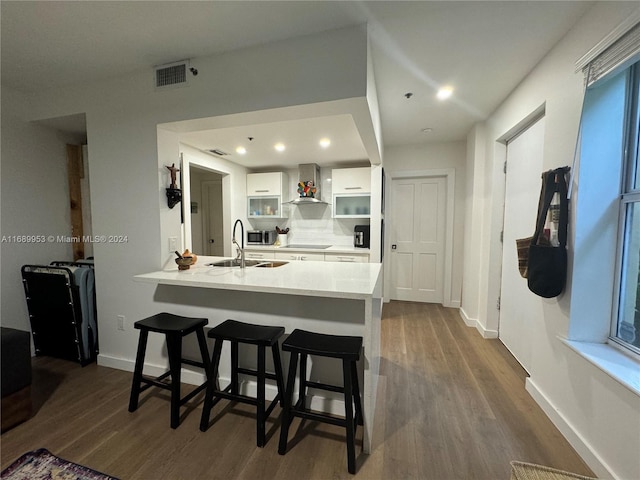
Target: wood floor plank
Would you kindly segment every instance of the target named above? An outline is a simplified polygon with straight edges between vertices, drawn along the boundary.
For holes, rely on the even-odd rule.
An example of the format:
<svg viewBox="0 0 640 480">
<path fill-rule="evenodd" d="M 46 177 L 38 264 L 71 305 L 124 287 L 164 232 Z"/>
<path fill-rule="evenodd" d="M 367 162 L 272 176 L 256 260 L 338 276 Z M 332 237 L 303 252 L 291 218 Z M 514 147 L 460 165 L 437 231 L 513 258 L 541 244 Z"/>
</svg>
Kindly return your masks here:
<svg viewBox="0 0 640 480">
<path fill-rule="evenodd" d="M 431 304 L 394 301 L 384 305 L 381 344 L 382 353 L 372 454 L 361 454 L 362 428 L 357 433 L 357 475 L 347 474 L 343 428 L 295 419 L 290 430 L 290 448 L 285 456 L 278 455 L 280 408 L 274 409 L 267 424 L 268 440 L 264 449 L 255 446 L 255 414 L 251 406 L 222 401 L 213 409 L 208 432 L 199 432 L 201 409 L 198 396 L 182 409 L 182 422 L 178 430 L 169 428 L 169 393 L 152 388 L 144 393 L 137 412 L 127 411 L 131 373 L 92 365 L 83 368 L 74 363 L 46 357 L 34 358 L 33 398 L 36 412 L 33 418 L 0 436 L 2 469 L 27 451 L 43 447 L 62 457 L 126 480 L 271 479 L 412 479 L 429 480 L 509 478 L 509 460 L 528 461 L 587 475 L 593 474 L 524 389 L 526 373 L 499 340 L 487 340 L 463 323 L 457 310 Z"/>
</svg>

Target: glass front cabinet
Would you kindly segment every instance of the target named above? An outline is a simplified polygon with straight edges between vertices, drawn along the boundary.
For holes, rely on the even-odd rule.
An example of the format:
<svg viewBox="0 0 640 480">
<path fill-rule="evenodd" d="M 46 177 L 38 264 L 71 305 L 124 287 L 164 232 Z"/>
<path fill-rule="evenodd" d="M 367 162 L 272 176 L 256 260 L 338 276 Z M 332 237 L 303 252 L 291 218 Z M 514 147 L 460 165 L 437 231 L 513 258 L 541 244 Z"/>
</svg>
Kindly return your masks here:
<svg viewBox="0 0 640 480">
<path fill-rule="evenodd" d="M 332 169 L 332 194 L 333 218 L 370 218 L 371 178 L 371 171 L 370 167 L 361 167 L 358 168 Z"/>
<path fill-rule="evenodd" d="M 266 173 L 253 173 L 247 174 L 247 194 L 248 218 L 284 218 L 288 217 L 288 207 L 282 204 L 289 200 L 288 191 L 288 177 L 286 173 L 282 172 L 270 172 Z"/>
</svg>

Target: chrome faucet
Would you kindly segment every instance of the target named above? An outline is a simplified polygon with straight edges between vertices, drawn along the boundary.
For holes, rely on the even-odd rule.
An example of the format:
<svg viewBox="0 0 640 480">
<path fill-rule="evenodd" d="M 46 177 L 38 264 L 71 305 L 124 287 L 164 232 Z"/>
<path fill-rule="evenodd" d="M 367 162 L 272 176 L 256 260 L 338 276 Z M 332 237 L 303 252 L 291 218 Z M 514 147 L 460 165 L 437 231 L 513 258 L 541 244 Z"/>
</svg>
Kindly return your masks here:
<svg viewBox="0 0 640 480">
<path fill-rule="evenodd" d="M 237 247 L 236 261 L 240 261 L 240 268 L 244 269 L 246 265 L 245 262 L 244 239 L 244 227 L 242 221 L 239 219 L 237 219 L 233 226 L 232 241 Z M 236 227 L 239 222 L 241 229 L 241 240 L 242 246 L 240 246 L 236 240 Z"/>
</svg>

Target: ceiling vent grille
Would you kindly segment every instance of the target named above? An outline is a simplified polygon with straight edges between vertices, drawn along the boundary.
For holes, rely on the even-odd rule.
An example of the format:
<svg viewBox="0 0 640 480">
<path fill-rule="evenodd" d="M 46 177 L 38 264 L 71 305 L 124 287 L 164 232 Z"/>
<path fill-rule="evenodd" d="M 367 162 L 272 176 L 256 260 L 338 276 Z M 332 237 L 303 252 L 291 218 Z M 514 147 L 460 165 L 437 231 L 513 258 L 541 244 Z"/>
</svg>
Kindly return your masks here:
<svg viewBox="0 0 640 480">
<path fill-rule="evenodd" d="M 213 148 L 215 149 L 209 149 L 208 152 L 212 153 L 212 154 L 220 156 L 226 156 L 231 154 L 217 148 Z"/>
<path fill-rule="evenodd" d="M 156 89 L 163 89 L 169 87 L 184 86 L 188 84 L 188 79 L 187 72 L 189 68 L 189 60 L 183 60 L 185 61 L 176 62 L 155 67 L 155 85 Z"/>
</svg>

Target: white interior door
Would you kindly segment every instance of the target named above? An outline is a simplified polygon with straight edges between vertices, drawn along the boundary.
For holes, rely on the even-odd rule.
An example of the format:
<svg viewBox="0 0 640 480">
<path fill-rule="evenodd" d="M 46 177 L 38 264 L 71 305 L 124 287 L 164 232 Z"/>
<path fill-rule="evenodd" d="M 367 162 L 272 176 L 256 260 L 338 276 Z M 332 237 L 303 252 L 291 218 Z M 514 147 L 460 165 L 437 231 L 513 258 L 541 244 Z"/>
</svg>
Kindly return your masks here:
<svg viewBox="0 0 640 480">
<path fill-rule="evenodd" d="M 518 268 L 516 239 L 529 237 L 534 234 L 541 183 L 541 175 L 543 170 L 544 118 L 542 118 L 507 144 L 507 166 L 505 196 L 502 271 L 500 309 L 499 338 L 526 370 L 530 372 L 532 355 L 531 348 L 531 339 L 537 329 L 542 328 L 542 304 L 536 296 L 528 290 L 526 279 L 521 277 Z"/>
<path fill-rule="evenodd" d="M 203 216 L 203 230 L 205 233 L 205 242 L 207 255 L 216 256 L 224 256 L 223 216 L 222 205 L 222 181 L 207 181 L 203 183 L 203 202 L 206 206 L 206 210 Z"/>
<path fill-rule="evenodd" d="M 432 177 L 401 179 L 393 179 L 391 187 L 393 200 L 391 240 L 391 264 L 392 276 L 391 295 L 392 299 L 433 303 L 443 303 L 446 208 L 446 178 L 442 176 Z"/>
</svg>

